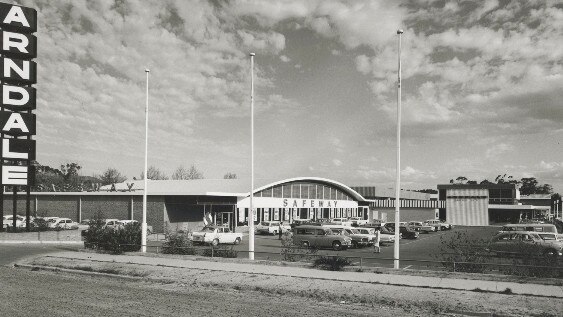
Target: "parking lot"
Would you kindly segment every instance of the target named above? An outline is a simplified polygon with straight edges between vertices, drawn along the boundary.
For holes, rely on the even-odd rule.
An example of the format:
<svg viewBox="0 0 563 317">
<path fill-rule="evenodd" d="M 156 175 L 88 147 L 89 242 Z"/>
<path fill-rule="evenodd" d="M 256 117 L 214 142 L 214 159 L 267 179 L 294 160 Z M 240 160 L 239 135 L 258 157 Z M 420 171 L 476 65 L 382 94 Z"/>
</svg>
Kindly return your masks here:
<svg viewBox="0 0 563 317">
<path fill-rule="evenodd" d="M 400 239 L 400 250 L 401 268 L 424 269 L 438 269 L 442 265 L 436 262 L 440 253 L 440 240 L 447 240 L 451 239 L 459 232 L 465 233 L 467 237 L 489 239 L 500 229 L 497 227 L 453 227 L 455 229 L 425 234 L 420 234 L 419 239 Z M 347 257 L 353 262 L 365 266 L 393 267 L 393 259 L 394 249 L 393 244 L 382 244 L 381 253 L 374 253 L 373 247 L 355 248 L 339 251 L 328 250 L 321 249 L 315 254 L 322 255 L 335 255 Z M 266 260 L 281 260 L 282 243 L 277 236 L 267 235 L 255 235 L 255 259 Z M 248 235 L 245 233 L 242 243 L 233 247 L 238 253 L 239 258 L 248 258 Z M 156 245 L 160 249 L 161 243 L 152 242 L 148 252 L 157 252 Z"/>
</svg>

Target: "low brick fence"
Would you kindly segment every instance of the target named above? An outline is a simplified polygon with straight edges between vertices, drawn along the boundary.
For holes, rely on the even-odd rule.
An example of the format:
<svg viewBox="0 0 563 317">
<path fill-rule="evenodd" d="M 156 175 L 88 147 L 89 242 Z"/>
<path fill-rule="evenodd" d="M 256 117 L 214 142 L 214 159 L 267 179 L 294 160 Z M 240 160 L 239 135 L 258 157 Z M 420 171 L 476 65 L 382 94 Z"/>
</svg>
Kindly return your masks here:
<svg viewBox="0 0 563 317">
<path fill-rule="evenodd" d="M 40 241 L 74 241 L 78 242 L 82 241 L 81 236 L 81 230 L 62 230 L 60 231 L 54 231 L 32 232 L 22 232 L 14 233 L 0 232 L 0 242 L 21 241 L 29 242 Z"/>
</svg>

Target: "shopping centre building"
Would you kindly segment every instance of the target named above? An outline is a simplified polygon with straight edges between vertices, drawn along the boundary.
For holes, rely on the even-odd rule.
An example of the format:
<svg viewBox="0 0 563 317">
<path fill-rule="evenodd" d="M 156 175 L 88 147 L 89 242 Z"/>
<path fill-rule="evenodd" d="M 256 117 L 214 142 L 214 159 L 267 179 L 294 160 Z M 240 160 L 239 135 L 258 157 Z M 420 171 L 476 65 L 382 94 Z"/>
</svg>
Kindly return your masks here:
<svg viewBox="0 0 563 317">
<path fill-rule="evenodd" d="M 262 221 L 275 220 L 291 222 L 295 219 L 306 219 L 315 220 L 320 218 L 361 217 L 368 220 L 379 219 L 386 221 L 394 221 L 394 189 L 372 187 L 351 187 L 333 180 L 314 177 L 299 177 L 276 181 L 256 180 L 253 198 L 253 205 L 257 212 L 254 218 L 255 223 Z M 204 215 L 209 211 L 217 225 L 227 225 L 234 229 L 247 225 L 250 202 L 250 181 L 242 179 L 199 179 L 197 180 L 148 180 L 147 223 L 153 226 L 155 232 L 163 232 L 167 227 L 172 230 L 198 229 L 202 227 Z M 143 181 L 133 181 L 101 187 L 98 191 L 66 192 L 31 192 L 31 215 L 67 217 L 79 221 L 92 218 L 99 214 L 106 218 L 129 219 L 141 220 L 142 215 Z M 401 221 L 435 219 L 442 203 L 431 198 L 429 194 L 401 191 Z M 4 214 L 12 214 L 12 195 L 5 192 L 4 207 Z M 25 195 L 18 195 L 16 208 L 19 214 L 25 214 Z"/>
<path fill-rule="evenodd" d="M 448 184 L 446 185 L 438 185 L 439 201 L 445 201 L 445 206 L 439 210 L 439 218 L 455 225 L 480 226 L 485 226 L 506 223 L 516 223 L 540 217 L 546 217 L 550 212 L 550 204 L 529 199 L 522 199 L 517 184 Z"/>
</svg>

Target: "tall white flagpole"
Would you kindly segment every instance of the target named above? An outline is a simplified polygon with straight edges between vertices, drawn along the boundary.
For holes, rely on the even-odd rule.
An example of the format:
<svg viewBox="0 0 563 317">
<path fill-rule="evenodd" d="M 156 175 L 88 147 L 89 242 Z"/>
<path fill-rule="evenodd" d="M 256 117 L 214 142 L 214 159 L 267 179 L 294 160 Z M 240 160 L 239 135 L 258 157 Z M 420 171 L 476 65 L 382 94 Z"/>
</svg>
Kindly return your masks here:
<svg viewBox="0 0 563 317">
<path fill-rule="evenodd" d="M 395 230 L 394 253 L 394 268 L 399 270 L 399 244 L 400 240 L 399 235 L 400 229 L 399 225 L 400 217 L 400 148 L 401 120 L 401 34 L 403 34 L 403 29 L 397 30 L 398 40 L 398 74 L 397 107 L 397 137 L 396 164 L 395 206 Z"/>
<path fill-rule="evenodd" d="M 250 53 L 251 69 L 251 180 L 250 201 L 248 217 L 249 231 L 249 259 L 254 261 L 254 208 L 253 204 L 254 180 L 254 77 L 253 73 L 254 65 L 254 59 L 255 53 Z"/>
<path fill-rule="evenodd" d="M 141 227 L 142 233 L 141 240 L 141 252 L 146 253 L 147 237 L 147 225 L 146 221 L 147 201 L 147 196 L 148 186 L 147 177 L 148 149 L 148 115 L 149 105 L 148 101 L 149 95 L 148 96 L 149 69 L 145 69 L 146 77 L 146 94 L 145 117 L 145 147 L 144 170 L 144 183 L 143 200 L 142 223 Z"/>
</svg>

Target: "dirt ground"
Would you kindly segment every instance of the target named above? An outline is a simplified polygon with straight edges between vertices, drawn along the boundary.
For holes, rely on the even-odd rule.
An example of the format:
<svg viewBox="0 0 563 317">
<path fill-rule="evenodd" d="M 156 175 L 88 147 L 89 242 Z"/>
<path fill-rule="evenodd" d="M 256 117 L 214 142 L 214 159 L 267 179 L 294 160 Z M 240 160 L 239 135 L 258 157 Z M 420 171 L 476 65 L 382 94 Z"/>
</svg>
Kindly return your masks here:
<svg viewBox="0 0 563 317">
<path fill-rule="evenodd" d="M 202 270 L 190 270 L 159 266 L 146 266 L 130 264 L 105 263 L 77 260 L 72 261 L 53 258 L 38 258 L 29 263 L 36 265 L 47 266 L 130 276 L 147 283 L 150 287 L 173 292 L 182 292 L 188 289 L 220 290 L 226 294 L 237 293 L 247 293 L 250 298 L 256 298 L 254 304 L 258 307 L 265 304 L 263 296 L 270 298 L 278 298 L 283 307 L 294 309 L 293 301 L 312 301 L 324 307 L 335 307 L 335 313 L 345 307 L 346 316 L 380 315 L 387 311 L 392 316 L 523 316 L 560 316 L 563 309 L 563 299 L 472 291 L 460 291 L 376 284 L 335 281 L 276 276 Z M 216 302 L 215 305 L 228 305 L 229 300 Z"/>
</svg>

